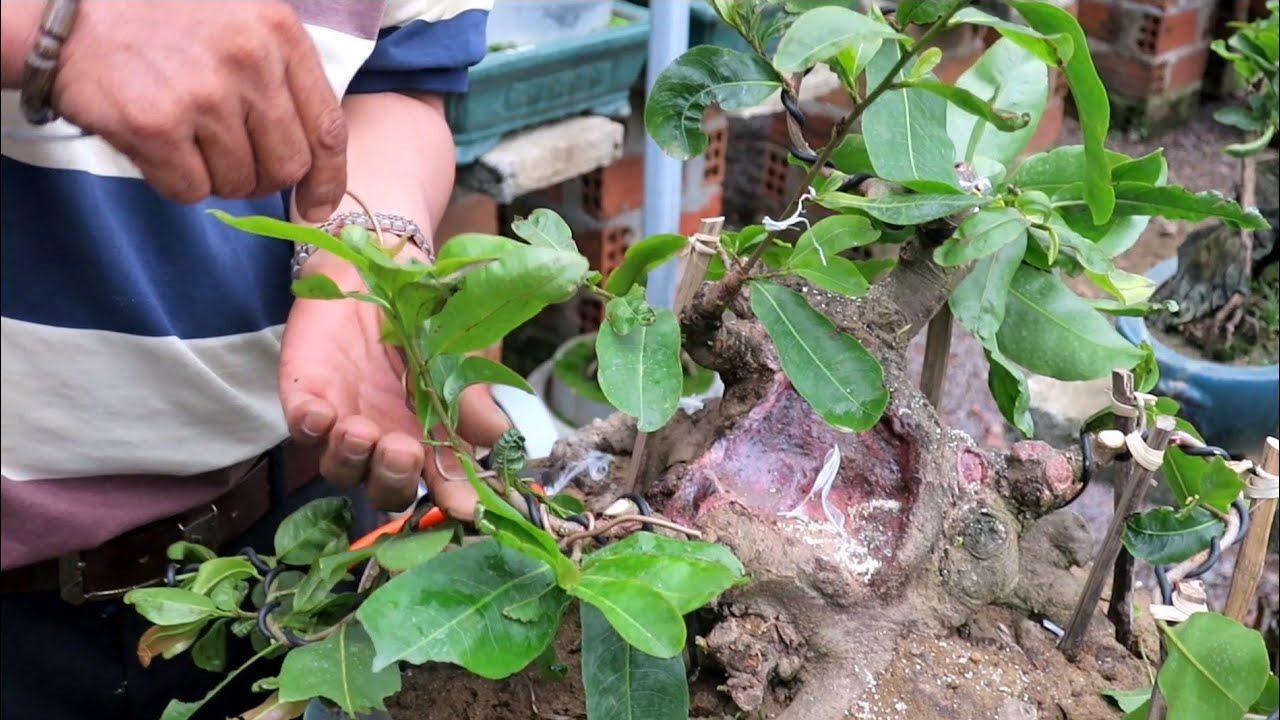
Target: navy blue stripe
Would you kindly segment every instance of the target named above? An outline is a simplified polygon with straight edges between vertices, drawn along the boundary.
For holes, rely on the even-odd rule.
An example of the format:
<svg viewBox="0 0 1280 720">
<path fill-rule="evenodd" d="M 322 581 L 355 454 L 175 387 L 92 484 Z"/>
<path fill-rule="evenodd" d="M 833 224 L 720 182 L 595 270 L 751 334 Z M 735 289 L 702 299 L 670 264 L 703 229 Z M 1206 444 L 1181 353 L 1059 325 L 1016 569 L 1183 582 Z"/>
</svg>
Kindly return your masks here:
<svg viewBox="0 0 1280 720">
<path fill-rule="evenodd" d="M 0 159 L 0 313 L 5 317 L 52 326 L 101 330 L 155 337 L 205 338 L 256 331 L 284 322 L 293 299 L 289 291 L 291 246 L 285 242 L 246 234 L 231 228 L 204 211 L 215 207 L 234 215 L 285 216 L 285 201 L 280 194 L 257 200 L 212 200 L 194 205 L 181 205 L 162 198 L 141 179 L 96 176 L 86 172 L 35 167 L 6 157 Z"/>
<path fill-rule="evenodd" d="M 486 52 L 486 28 L 488 13 L 483 10 L 469 10 L 448 19 L 434 22 L 413 21 L 403 26 L 382 30 L 371 54 L 356 74 L 348 88 L 348 93 L 402 91 L 441 92 L 445 93 L 462 92 L 466 90 L 466 69 L 483 59 Z"/>
</svg>

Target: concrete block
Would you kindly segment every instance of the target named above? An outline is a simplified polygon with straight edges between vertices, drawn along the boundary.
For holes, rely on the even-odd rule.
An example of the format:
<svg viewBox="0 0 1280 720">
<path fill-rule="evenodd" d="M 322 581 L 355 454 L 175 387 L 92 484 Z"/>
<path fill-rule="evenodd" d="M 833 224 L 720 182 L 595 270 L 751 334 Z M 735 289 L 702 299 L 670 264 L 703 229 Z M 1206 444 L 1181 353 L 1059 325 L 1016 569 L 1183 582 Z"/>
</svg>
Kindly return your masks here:
<svg viewBox="0 0 1280 720">
<path fill-rule="evenodd" d="M 472 165 L 460 170 L 457 182 L 462 187 L 488 194 L 503 204 L 511 203 L 515 198 L 544 189 L 610 164 L 621 157 L 624 137 L 624 124 L 608 118 L 597 116 L 583 116 L 549 124 L 507 136 L 498 146 L 483 155 Z"/>
</svg>

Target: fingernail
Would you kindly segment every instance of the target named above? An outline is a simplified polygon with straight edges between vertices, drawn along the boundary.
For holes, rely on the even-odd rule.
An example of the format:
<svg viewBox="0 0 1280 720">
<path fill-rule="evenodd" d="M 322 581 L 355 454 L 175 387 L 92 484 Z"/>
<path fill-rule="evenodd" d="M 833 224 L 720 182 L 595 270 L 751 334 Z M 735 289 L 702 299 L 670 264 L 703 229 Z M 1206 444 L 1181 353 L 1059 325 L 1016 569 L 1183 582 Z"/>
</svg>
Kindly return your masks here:
<svg viewBox="0 0 1280 720">
<path fill-rule="evenodd" d="M 362 461 L 366 459 L 372 446 L 370 442 L 361 438 L 349 437 L 343 442 L 343 451 L 345 456 L 349 459 L 355 461 Z"/>
<path fill-rule="evenodd" d="M 321 223 L 327 220 L 332 214 L 335 209 L 335 204 L 331 202 L 323 202 L 308 206 L 307 208 L 300 210 L 304 219 L 309 222 L 314 223 Z M 331 194 L 327 192 L 317 193 L 323 197 Z"/>
<path fill-rule="evenodd" d="M 410 455 L 396 453 L 398 454 L 390 454 L 385 457 L 383 465 L 384 471 L 387 475 L 393 478 L 399 479 L 407 476 L 413 471 L 415 463 L 414 458 Z"/>
<path fill-rule="evenodd" d="M 318 410 L 313 410 L 306 413 L 301 424 L 301 430 L 307 435 L 311 437 L 320 437 L 325 433 L 329 425 L 330 420 L 328 413 Z"/>
</svg>

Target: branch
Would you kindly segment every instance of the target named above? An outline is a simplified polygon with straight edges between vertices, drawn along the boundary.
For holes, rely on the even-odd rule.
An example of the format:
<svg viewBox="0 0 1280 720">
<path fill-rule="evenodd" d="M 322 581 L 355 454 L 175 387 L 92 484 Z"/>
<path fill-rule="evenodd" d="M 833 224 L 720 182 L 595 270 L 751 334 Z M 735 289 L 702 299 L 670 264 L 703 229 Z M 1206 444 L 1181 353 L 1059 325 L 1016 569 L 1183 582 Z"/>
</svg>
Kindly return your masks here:
<svg viewBox="0 0 1280 720">
<path fill-rule="evenodd" d="M 808 170 L 804 179 L 783 212 L 781 217 L 787 217 L 796 212 L 802 196 L 813 183 L 840 144 L 852 129 L 866 109 L 882 95 L 893 87 L 900 72 L 943 31 L 954 14 L 969 3 L 965 0 L 954 0 L 946 11 L 897 61 L 881 81 L 860 102 L 856 99 L 849 115 L 838 123 L 833 130 L 831 139 L 822 149 Z M 771 230 L 745 263 L 733 265 L 722 280 L 714 284 L 701 297 L 702 301 L 691 308 L 694 314 L 717 318 L 739 293 L 763 255 L 772 244 L 778 232 Z"/>
</svg>

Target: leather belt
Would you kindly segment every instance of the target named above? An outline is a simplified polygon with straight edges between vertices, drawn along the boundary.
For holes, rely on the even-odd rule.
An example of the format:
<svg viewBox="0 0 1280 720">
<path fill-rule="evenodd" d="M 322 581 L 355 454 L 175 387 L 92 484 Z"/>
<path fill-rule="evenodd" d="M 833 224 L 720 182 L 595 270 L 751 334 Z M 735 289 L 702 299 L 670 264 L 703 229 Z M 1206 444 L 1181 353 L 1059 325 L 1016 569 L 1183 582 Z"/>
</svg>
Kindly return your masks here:
<svg viewBox="0 0 1280 720">
<path fill-rule="evenodd" d="M 234 486 L 207 504 L 173 517 L 156 521 L 118 536 L 95 548 L 0 573 L 0 593 L 59 592 L 63 599 L 72 604 L 119 598 L 132 589 L 154 585 L 161 580 L 170 561 L 166 552 L 169 545 L 180 540 L 198 543 L 217 550 L 244 534 L 286 496 L 314 479 L 318 473 L 318 451 L 298 447 L 289 441 L 281 446 L 256 458 L 239 482 L 230 479 Z"/>
</svg>

